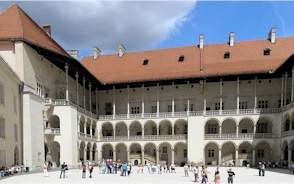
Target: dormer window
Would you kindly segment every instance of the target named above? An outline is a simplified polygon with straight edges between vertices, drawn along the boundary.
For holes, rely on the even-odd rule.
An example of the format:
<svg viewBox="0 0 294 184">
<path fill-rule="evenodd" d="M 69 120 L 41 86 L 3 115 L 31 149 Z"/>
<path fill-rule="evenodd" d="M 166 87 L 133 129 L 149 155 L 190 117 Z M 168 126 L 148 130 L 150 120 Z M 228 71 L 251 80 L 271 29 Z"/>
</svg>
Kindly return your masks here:
<svg viewBox="0 0 294 184">
<path fill-rule="evenodd" d="M 184 60 L 184 55 L 181 55 L 178 60 L 178 62 L 183 62 Z"/>
<path fill-rule="evenodd" d="M 143 61 L 143 65 L 148 65 L 149 61 L 148 59 L 144 59 Z"/>
<path fill-rule="evenodd" d="M 270 55 L 271 53 L 271 49 L 269 48 L 265 48 L 263 52 L 264 56 Z"/>
<path fill-rule="evenodd" d="M 230 57 L 230 52 L 226 51 L 224 54 L 224 59 L 229 59 Z"/>
</svg>

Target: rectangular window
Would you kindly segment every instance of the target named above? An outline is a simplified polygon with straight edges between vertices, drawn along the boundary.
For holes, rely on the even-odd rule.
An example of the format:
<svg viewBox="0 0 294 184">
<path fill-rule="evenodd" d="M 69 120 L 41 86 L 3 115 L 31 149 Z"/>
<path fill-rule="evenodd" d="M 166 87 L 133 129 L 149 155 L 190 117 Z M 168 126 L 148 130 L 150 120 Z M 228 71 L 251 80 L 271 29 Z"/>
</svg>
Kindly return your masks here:
<svg viewBox="0 0 294 184">
<path fill-rule="evenodd" d="M 220 103 L 215 103 L 215 110 L 220 110 Z M 224 110 L 224 103 L 222 103 L 222 110 Z"/>
<path fill-rule="evenodd" d="M 258 103 L 258 108 L 268 108 L 268 100 L 259 100 Z"/>
<path fill-rule="evenodd" d="M 172 112 L 172 105 L 168 105 L 168 112 Z"/>
<path fill-rule="evenodd" d="M 112 103 L 108 102 L 106 103 L 105 104 L 105 114 L 108 115 L 112 115 Z"/>
<path fill-rule="evenodd" d="M 0 138 L 5 138 L 5 119 L 1 117 L 0 118 Z"/>
<path fill-rule="evenodd" d="M 239 104 L 239 109 L 248 109 L 248 102 L 246 101 L 240 101 Z"/>
<path fill-rule="evenodd" d="M 156 113 L 157 111 L 157 106 L 152 106 L 151 109 L 151 113 Z"/>
<path fill-rule="evenodd" d="M 0 104 L 3 104 L 4 106 L 5 102 L 5 91 L 4 87 L 0 82 Z"/>
<path fill-rule="evenodd" d="M 140 112 L 140 107 L 138 106 L 134 106 L 136 107 L 131 107 L 131 114 L 139 114 Z"/>
<path fill-rule="evenodd" d="M 212 150 L 208 150 L 208 156 L 209 158 L 213 158 L 214 156 L 214 154 L 215 150 L 211 149 Z"/>
<path fill-rule="evenodd" d="M 17 124 L 14 124 L 14 134 L 15 140 L 17 143 L 18 139 L 18 128 Z"/>
</svg>

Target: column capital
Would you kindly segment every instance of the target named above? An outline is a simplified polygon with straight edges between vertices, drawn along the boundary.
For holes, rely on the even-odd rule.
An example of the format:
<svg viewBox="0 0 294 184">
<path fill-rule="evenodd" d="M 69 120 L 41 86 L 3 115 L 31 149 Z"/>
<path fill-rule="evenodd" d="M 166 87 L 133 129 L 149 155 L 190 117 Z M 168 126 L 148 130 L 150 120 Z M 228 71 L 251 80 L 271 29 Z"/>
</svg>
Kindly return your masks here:
<svg viewBox="0 0 294 184">
<path fill-rule="evenodd" d="M 84 76 L 83 77 L 83 82 L 85 82 L 85 80 L 86 80 Z"/>
<path fill-rule="evenodd" d="M 91 88 L 92 86 L 91 82 L 90 81 L 88 86 Z"/>
<path fill-rule="evenodd" d="M 79 74 L 77 70 L 75 76 L 77 79 L 79 76 Z"/>
<path fill-rule="evenodd" d="M 68 63 L 65 63 L 65 69 L 68 70 L 69 68 Z"/>
</svg>

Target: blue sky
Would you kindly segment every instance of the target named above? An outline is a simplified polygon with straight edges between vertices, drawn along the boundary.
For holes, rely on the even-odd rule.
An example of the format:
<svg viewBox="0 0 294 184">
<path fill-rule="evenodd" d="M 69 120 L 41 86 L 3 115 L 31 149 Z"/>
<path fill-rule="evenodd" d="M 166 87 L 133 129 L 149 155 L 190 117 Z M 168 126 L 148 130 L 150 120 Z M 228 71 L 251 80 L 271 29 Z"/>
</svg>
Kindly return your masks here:
<svg viewBox="0 0 294 184">
<path fill-rule="evenodd" d="M 193 44 L 197 43 L 199 34 L 203 33 L 205 36 L 205 43 L 222 43 L 228 41 L 228 32 L 235 32 L 237 41 L 243 40 L 260 39 L 265 39 L 269 30 L 272 26 L 276 27 L 278 31 L 278 36 L 287 36 L 294 35 L 294 2 L 209 2 L 204 2 L 202 1 L 197 3 L 189 14 L 187 20 L 174 32 L 165 40 L 156 45 L 157 48 L 174 47 Z"/>
</svg>

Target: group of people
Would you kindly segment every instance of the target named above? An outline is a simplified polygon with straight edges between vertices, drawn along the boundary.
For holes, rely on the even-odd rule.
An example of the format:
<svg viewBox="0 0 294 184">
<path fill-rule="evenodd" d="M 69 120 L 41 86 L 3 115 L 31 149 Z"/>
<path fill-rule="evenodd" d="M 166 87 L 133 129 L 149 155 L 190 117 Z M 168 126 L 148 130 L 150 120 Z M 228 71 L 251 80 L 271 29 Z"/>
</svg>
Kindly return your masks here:
<svg viewBox="0 0 294 184">
<path fill-rule="evenodd" d="M 22 165 L 15 165 L 10 167 L 6 167 L 4 166 L 0 167 L 0 178 L 10 176 L 21 173 L 28 172 L 29 172 L 29 168 Z"/>
</svg>

